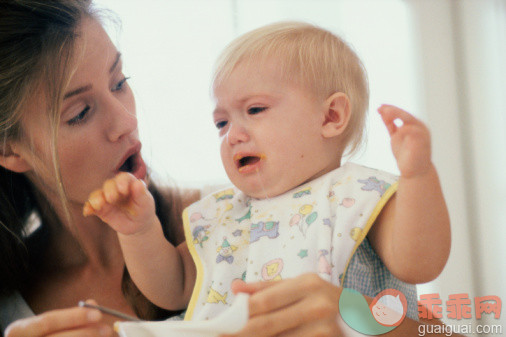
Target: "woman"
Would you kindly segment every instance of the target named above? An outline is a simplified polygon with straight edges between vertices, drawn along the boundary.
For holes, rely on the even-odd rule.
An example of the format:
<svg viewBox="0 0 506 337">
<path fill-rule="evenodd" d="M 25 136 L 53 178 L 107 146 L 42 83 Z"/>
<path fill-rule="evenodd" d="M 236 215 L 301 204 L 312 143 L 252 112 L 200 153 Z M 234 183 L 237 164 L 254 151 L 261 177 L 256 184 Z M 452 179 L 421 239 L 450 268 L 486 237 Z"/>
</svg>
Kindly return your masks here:
<svg viewBox="0 0 506 337">
<path fill-rule="evenodd" d="M 82 207 L 89 194 L 120 171 L 127 171 L 148 182 L 157 203 L 157 209 L 167 239 L 176 244 L 182 241 L 180 213 L 183 206 L 198 196 L 169 191 L 164 194 L 150 182 L 141 156 L 133 94 L 122 71 L 121 56 L 103 29 L 88 0 L 3 0 L 0 4 L 0 140 L 0 291 L 0 324 L 7 337 L 74 336 L 113 336 L 112 323 L 115 319 L 92 309 L 75 307 L 79 300 L 94 299 L 100 304 L 145 319 L 164 319 L 173 314 L 155 307 L 138 292 L 125 270 L 123 258 L 115 232 L 96 217 L 82 217 Z M 330 336 L 341 334 L 336 322 L 340 289 L 312 275 L 305 275 L 299 278 L 270 284 L 239 284 L 236 289 L 254 294 L 250 300 L 251 319 L 241 336 L 270 336 L 279 334 L 305 336 L 322 332 Z M 410 321 L 395 330 L 404 335 L 416 333 L 416 322 Z M 351 266 L 361 266 L 357 256 Z M 352 275 L 357 271 L 352 268 L 347 272 Z"/>
<path fill-rule="evenodd" d="M 48 333 L 70 328 L 81 337 L 87 332 L 103 331 L 106 335 L 112 333 L 111 324 L 115 319 L 83 308 L 54 310 L 75 307 L 80 300 L 94 298 L 104 305 L 147 319 L 165 319 L 170 313 L 158 310 L 141 296 L 125 272 L 123 258 L 115 235 L 97 219 L 85 219 L 82 215 L 82 204 L 92 190 L 120 171 L 128 171 L 148 181 L 146 166 L 141 157 L 134 98 L 123 73 L 121 56 L 109 39 L 86 0 L 38 1 L 9 1 L 0 3 L 0 88 L 0 138 L 0 235 L 2 253 L 0 259 L 0 290 L 11 299 L 0 306 L 3 316 L 16 313 L 10 306 L 22 306 L 27 313 L 51 313 L 44 316 L 31 329 L 44 336 L 41 325 Z M 152 185 L 164 220 L 167 238 L 177 244 L 180 240 L 179 224 L 182 197 L 175 192 L 162 194 Z M 26 226 L 33 219 L 41 219 L 42 225 L 33 231 Z M 50 327 L 50 322 L 65 322 L 68 326 Z M 83 324 L 87 314 L 93 316 L 92 324 Z M 23 336 L 31 335 L 30 328 Z"/>
</svg>

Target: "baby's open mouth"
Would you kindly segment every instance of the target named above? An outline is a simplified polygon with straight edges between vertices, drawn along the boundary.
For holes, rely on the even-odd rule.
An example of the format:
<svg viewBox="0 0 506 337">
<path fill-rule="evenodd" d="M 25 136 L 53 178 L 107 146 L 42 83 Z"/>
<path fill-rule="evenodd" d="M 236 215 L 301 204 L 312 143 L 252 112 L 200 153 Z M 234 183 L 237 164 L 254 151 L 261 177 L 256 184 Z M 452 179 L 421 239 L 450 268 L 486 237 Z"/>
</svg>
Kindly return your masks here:
<svg viewBox="0 0 506 337">
<path fill-rule="evenodd" d="M 245 155 L 242 155 L 238 154 L 234 156 L 234 161 L 236 165 L 240 172 L 245 172 L 243 171 L 250 169 L 257 168 L 261 160 L 265 159 L 265 155 L 261 154 Z"/>
<path fill-rule="evenodd" d="M 248 156 L 241 158 L 238 162 L 238 166 L 240 167 L 248 165 L 251 165 L 258 162 L 261 158 L 258 156 Z"/>
</svg>

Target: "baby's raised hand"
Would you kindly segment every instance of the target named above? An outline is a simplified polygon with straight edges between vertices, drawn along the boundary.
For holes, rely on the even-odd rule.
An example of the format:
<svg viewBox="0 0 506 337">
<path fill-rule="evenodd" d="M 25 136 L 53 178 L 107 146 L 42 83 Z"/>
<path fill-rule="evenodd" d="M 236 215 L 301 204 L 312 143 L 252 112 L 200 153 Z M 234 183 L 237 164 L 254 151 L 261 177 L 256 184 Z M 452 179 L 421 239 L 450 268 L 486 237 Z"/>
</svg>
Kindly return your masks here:
<svg viewBox="0 0 506 337">
<path fill-rule="evenodd" d="M 426 125 L 407 112 L 394 106 L 388 105 L 382 105 L 378 110 L 386 126 L 391 138 L 391 142 L 392 150 L 398 166 L 401 176 L 408 178 L 424 174 L 428 171 L 432 164 L 431 159 L 431 146 L 430 133 Z M 401 123 L 395 122 L 399 119 Z"/>
<path fill-rule="evenodd" d="M 113 178 L 105 181 L 101 189 L 96 190 L 90 194 L 88 201 L 85 202 L 83 209 L 83 215 L 87 216 L 91 215 L 95 215 L 105 222 L 115 230 L 121 234 L 128 235 L 139 233 L 149 225 L 156 218 L 154 200 L 143 181 L 138 179 L 129 173 L 121 172 Z"/>
</svg>

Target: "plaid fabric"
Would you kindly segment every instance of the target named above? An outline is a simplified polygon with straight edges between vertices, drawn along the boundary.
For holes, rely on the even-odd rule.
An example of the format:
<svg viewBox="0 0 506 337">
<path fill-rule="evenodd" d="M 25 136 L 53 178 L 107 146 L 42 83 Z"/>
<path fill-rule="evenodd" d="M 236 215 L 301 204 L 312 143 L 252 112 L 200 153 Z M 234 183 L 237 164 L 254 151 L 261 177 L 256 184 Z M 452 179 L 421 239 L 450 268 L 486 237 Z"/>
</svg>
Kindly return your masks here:
<svg viewBox="0 0 506 337">
<path fill-rule="evenodd" d="M 352 258 L 348 267 L 343 285 L 343 287 L 355 289 L 362 294 L 373 298 L 383 290 L 391 288 L 401 291 L 406 297 L 408 308 L 406 316 L 418 321 L 418 313 L 416 285 L 408 284 L 401 281 L 394 277 L 380 259 L 373 249 L 369 242 L 366 238 L 358 248 Z"/>
</svg>

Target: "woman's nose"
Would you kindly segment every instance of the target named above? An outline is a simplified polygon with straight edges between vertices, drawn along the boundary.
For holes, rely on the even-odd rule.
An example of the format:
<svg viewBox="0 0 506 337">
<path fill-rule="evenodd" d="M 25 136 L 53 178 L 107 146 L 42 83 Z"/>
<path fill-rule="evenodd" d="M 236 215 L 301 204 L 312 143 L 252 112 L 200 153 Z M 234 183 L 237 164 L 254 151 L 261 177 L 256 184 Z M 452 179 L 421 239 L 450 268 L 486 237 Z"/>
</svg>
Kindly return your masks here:
<svg viewBox="0 0 506 337">
<path fill-rule="evenodd" d="M 137 129 L 138 124 L 137 119 L 135 112 L 135 104 L 124 104 L 127 102 L 123 102 L 114 97 L 109 101 L 106 107 L 110 120 L 107 132 L 108 139 L 112 142 L 118 141 L 123 138 L 123 136 L 130 134 Z"/>
<path fill-rule="evenodd" d="M 226 135 L 226 139 L 229 145 L 234 145 L 245 142 L 249 141 L 250 137 L 249 134 L 244 126 L 240 125 L 237 123 L 231 123 L 229 126 L 228 131 Z"/>
</svg>

